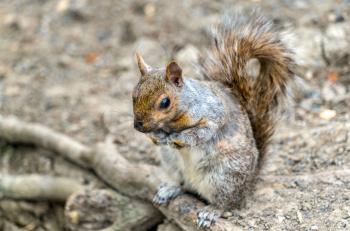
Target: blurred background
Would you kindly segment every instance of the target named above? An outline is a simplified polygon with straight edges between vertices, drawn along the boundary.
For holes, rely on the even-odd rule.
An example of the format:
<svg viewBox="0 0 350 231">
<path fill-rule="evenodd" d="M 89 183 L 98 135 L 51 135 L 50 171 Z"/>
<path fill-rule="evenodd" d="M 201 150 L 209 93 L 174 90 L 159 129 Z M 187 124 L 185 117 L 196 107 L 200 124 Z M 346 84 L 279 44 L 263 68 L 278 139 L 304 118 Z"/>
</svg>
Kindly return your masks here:
<svg viewBox="0 0 350 231">
<path fill-rule="evenodd" d="M 107 133 L 113 133 L 117 139 L 119 151 L 130 160 L 159 164 L 159 151 L 141 134 L 134 131 L 132 125 L 131 92 L 139 77 L 134 58 L 135 51 L 139 50 L 150 65 L 159 66 L 174 58 L 183 66 L 185 75 L 193 75 L 192 64 L 209 43 L 208 34 L 211 25 L 219 20 L 221 15 L 231 9 L 248 10 L 256 6 L 279 27 L 289 30 L 298 65 L 298 74 L 303 80 L 294 104 L 290 105 L 288 122 L 282 121 L 271 149 L 271 155 L 261 173 L 287 176 L 302 175 L 307 178 L 287 178 L 281 183 L 266 182 L 258 184 L 258 189 L 245 208 L 237 212 L 235 222 L 248 230 L 350 230 L 350 178 L 328 178 L 313 180 L 307 177 L 318 172 L 341 171 L 350 167 L 350 135 L 349 131 L 350 107 L 350 0 L 269 0 L 230 1 L 220 0 L 143 1 L 137 0 L 0 0 L 0 115 L 15 115 L 24 121 L 37 122 L 69 135 L 86 144 L 92 144 L 103 139 Z M 49 152 L 28 146 L 16 146 L 0 141 L 0 173 L 13 174 L 35 173 L 73 177 L 86 184 L 94 184 L 93 173 L 83 171 L 65 160 Z M 48 202 L 13 201 L 8 199 L 0 199 L 0 230 L 64 230 L 63 204 Z M 152 230 L 166 230 L 155 226 Z"/>
</svg>

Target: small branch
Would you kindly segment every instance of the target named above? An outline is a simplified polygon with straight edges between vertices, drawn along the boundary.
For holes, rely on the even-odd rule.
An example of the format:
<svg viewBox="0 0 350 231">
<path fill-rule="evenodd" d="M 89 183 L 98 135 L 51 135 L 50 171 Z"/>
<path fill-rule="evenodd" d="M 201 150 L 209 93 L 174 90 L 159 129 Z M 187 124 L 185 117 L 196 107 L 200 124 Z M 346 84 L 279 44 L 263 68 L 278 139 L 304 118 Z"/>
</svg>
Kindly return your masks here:
<svg viewBox="0 0 350 231">
<path fill-rule="evenodd" d="M 36 175 L 25 175 L 21 176 L 5 175 L 1 174 L 0 177 L 0 198 L 22 199 L 39 200 L 49 200 L 64 201 L 73 193 L 83 189 L 83 186 L 79 183 L 73 180 L 61 177 L 48 176 Z"/>
</svg>

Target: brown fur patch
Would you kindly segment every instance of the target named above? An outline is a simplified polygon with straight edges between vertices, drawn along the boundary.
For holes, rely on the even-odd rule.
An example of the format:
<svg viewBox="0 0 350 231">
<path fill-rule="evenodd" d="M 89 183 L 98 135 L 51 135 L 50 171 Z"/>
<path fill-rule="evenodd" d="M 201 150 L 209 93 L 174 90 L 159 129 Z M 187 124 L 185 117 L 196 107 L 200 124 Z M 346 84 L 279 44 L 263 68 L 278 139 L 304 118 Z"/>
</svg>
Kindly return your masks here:
<svg viewBox="0 0 350 231">
<path fill-rule="evenodd" d="M 160 124 L 165 124 L 172 120 L 176 116 L 177 112 L 177 97 L 178 88 L 169 83 L 165 79 L 165 73 L 164 69 L 158 69 L 152 68 L 152 71 L 145 73 L 142 77 L 137 85 L 134 89 L 133 94 L 133 104 L 134 114 L 135 120 L 143 122 L 143 127 L 150 131 L 158 129 Z M 168 96 L 171 102 L 171 106 L 166 109 L 160 109 L 159 106 L 160 101 L 164 96 Z"/>
<path fill-rule="evenodd" d="M 168 124 L 169 128 L 176 131 L 180 131 L 187 127 L 191 122 L 191 118 L 189 117 L 188 113 L 182 113 L 178 116 L 172 121 Z"/>
<path fill-rule="evenodd" d="M 193 120 L 188 113 L 184 112 L 186 113 L 181 113 L 180 115 L 176 117 L 168 124 L 169 128 L 173 130 L 174 131 L 181 131 L 190 128 L 199 126 L 203 126 L 204 128 L 206 121 L 205 123 L 205 119 L 202 119 L 198 121 L 193 121 Z"/>
<path fill-rule="evenodd" d="M 228 155 L 232 155 L 232 153 L 234 150 L 234 148 L 230 140 L 224 139 L 220 140 L 217 144 L 217 147 L 220 153 Z"/>
</svg>

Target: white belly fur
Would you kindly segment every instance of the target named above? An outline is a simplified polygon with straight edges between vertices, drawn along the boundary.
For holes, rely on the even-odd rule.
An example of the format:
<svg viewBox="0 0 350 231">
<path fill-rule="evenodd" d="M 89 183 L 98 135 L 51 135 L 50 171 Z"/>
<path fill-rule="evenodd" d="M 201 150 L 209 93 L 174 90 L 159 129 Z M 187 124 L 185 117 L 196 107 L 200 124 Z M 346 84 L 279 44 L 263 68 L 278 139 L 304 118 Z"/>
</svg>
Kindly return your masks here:
<svg viewBox="0 0 350 231">
<path fill-rule="evenodd" d="M 209 201 L 213 200 L 214 193 L 214 189 L 211 174 L 203 173 L 203 170 L 200 169 L 202 163 L 207 161 L 203 161 L 203 158 L 206 158 L 204 150 L 197 148 L 193 148 L 189 149 L 185 148 L 180 150 L 183 162 L 182 170 L 185 183 L 185 187 L 187 187 L 195 191 Z"/>
</svg>

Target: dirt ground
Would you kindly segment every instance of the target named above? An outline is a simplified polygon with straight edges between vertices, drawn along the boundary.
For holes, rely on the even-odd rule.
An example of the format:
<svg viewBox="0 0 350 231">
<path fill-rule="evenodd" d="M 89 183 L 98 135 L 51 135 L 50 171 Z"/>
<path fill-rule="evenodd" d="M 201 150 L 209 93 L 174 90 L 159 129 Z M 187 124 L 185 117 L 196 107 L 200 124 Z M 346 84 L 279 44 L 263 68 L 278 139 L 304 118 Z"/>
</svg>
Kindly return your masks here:
<svg viewBox="0 0 350 231">
<path fill-rule="evenodd" d="M 132 161 L 144 161 L 155 164 L 159 163 L 158 150 L 143 135 L 134 131 L 131 100 L 131 92 L 139 77 L 134 60 L 135 51 L 139 50 L 150 64 L 157 66 L 163 65 L 174 57 L 184 66 L 185 74 L 192 75 L 191 63 L 208 44 L 208 33 L 211 24 L 218 20 L 222 14 L 232 9 L 246 10 L 257 6 L 280 27 L 289 30 L 293 36 L 292 42 L 298 67 L 298 74 L 302 79 L 298 85 L 294 103 L 286 111 L 286 118 L 282 119 L 259 180 L 256 191 L 247 200 L 246 207 L 235 211 L 230 219 L 245 230 L 350 230 L 350 0 L 333 0 L 264 1 L 260 0 L 242 1 L 216 1 L 204 0 L 174 1 L 106 0 L 102 1 L 84 0 L 0 0 L 0 114 L 5 115 L 15 115 L 24 120 L 43 124 L 69 135 L 86 144 L 94 143 L 103 139 L 108 132 L 114 133 L 117 138 L 119 151 Z M 82 173 L 77 167 L 52 153 L 27 146 L 15 146 L 0 142 L 0 173 L 22 174 L 35 173 L 75 177 L 85 184 L 94 184 L 94 175 L 88 172 Z M 47 202 L 14 201 L 0 198 L 0 230 L 64 230 L 63 204 Z"/>
</svg>

